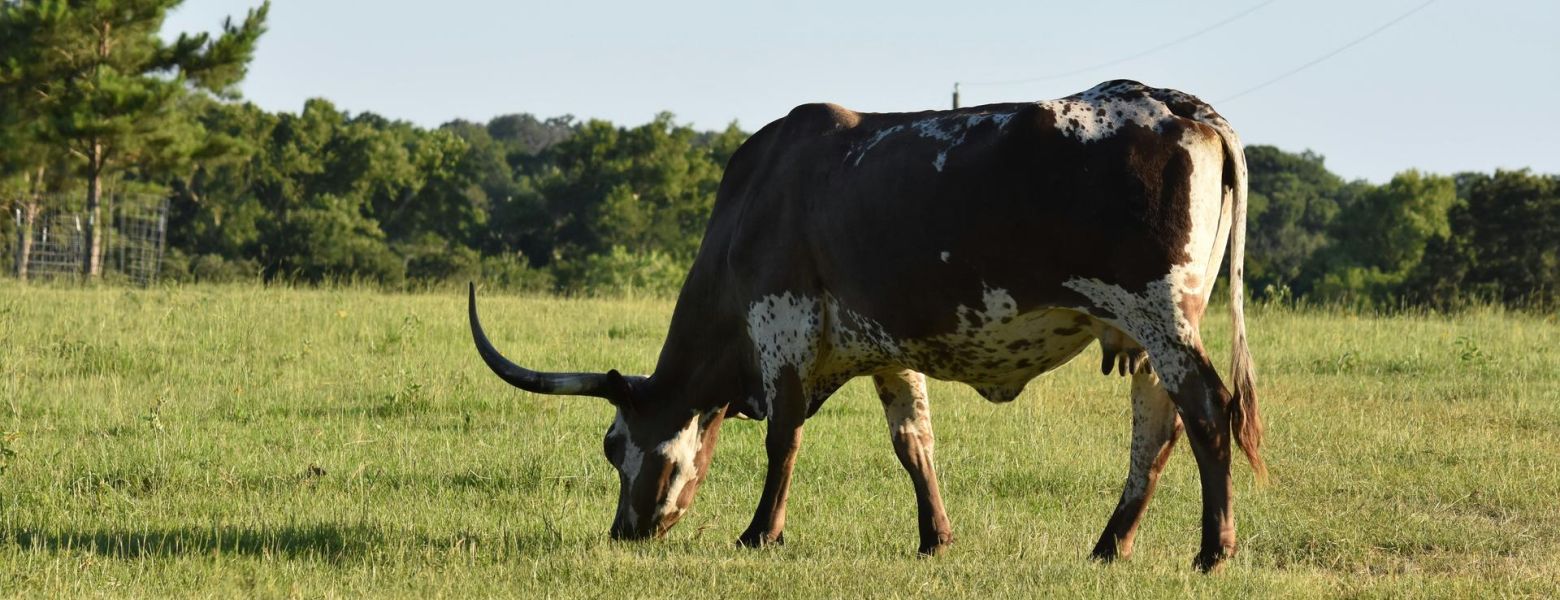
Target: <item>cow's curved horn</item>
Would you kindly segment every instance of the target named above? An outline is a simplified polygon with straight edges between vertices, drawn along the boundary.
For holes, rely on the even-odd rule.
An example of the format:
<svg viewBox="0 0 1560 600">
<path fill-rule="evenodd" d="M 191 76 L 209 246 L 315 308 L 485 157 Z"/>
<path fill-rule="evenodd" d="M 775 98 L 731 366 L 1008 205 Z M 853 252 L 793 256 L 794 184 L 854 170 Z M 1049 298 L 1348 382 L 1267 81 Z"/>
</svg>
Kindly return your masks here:
<svg viewBox="0 0 1560 600">
<path fill-rule="evenodd" d="M 475 287 L 473 282 L 469 287 L 469 322 L 475 345 L 484 362 L 503 380 L 521 389 L 536 393 L 562 395 L 578 395 L 604 398 L 616 404 L 629 400 L 631 392 L 628 380 L 615 370 L 604 373 L 553 373 L 533 371 L 520 366 L 507 359 L 490 343 L 481 326 L 476 308 Z"/>
</svg>

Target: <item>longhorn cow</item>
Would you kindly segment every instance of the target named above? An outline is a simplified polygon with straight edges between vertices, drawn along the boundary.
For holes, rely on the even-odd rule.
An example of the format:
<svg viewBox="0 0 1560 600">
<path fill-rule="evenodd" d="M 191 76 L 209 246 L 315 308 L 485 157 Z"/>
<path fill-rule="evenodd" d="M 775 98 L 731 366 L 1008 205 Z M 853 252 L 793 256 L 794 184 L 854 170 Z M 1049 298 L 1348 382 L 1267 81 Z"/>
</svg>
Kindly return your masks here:
<svg viewBox="0 0 1560 600">
<path fill-rule="evenodd" d="M 1259 451 L 1262 433 L 1241 303 L 1247 176 L 1241 142 L 1229 124 L 1208 105 L 1185 93 L 1117 79 L 1063 99 L 912 113 L 859 113 L 831 104 L 804 104 L 755 133 L 729 160 L 699 252 L 679 296 L 655 371 L 650 375 L 534 372 L 508 361 L 489 343 L 478 321 L 474 286 L 469 297 L 469 321 L 480 356 L 502 379 L 529 392 L 603 397 L 618 409 L 603 444 L 621 484 L 612 538 L 659 538 L 686 512 L 709 466 L 723 419 L 731 413 L 767 420 L 768 471 L 755 515 L 738 543 L 748 546 L 782 543 L 791 473 L 805 422 L 847 379 L 870 374 L 884 408 L 894 449 L 914 484 L 922 554 L 938 554 L 953 541 L 933 462 L 933 439 L 925 377 L 967 383 L 992 402 L 1011 402 L 1031 379 L 1066 363 L 1097 339 L 1102 347 L 1102 371 L 1130 374 L 1133 417 L 1129 468 L 1124 490 L 1091 555 L 1106 561 L 1130 555 L 1136 529 L 1178 435 L 1185 430 L 1199 469 L 1203 504 L 1201 544 L 1193 565 L 1210 571 L 1236 550 L 1230 465 L 1233 437 L 1260 478 L 1266 473 Z M 1234 393 L 1224 387 L 1198 331 L 1228 242 Z"/>
</svg>

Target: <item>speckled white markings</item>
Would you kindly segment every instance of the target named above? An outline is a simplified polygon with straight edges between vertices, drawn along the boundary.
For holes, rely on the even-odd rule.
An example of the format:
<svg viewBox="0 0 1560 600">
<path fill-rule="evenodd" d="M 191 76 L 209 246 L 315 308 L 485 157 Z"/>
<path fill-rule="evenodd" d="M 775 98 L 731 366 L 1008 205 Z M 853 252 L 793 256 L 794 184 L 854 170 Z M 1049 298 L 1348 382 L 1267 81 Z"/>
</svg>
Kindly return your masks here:
<svg viewBox="0 0 1560 600">
<path fill-rule="evenodd" d="M 1112 312 L 1116 317 L 1113 322 L 1146 349 L 1154 372 L 1158 374 L 1163 385 L 1171 392 L 1177 391 L 1192 367 L 1187 350 L 1198 346 L 1198 332 L 1181 309 L 1181 300 L 1187 292 L 1201 293 L 1199 289 L 1189 290 L 1185 284 L 1189 273 L 1201 278 L 1201 271 L 1194 272 L 1183 265 L 1172 267 L 1170 274 L 1160 280 L 1149 283 L 1144 292 L 1132 293 L 1117 285 L 1105 283 L 1097 279 L 1072 278 L 1062 284 L 1084 296 L 1096 307 Z"/>
<path fill-rule="evenodd" d="M 778 394 L 778 380 L 781 370 L 787 366 L 794 368 L 803 382 L 807 381 L 816 353 L 819 327 L 820 307 L 816 298 L 793 294 L 789 291 L 779 295 L 769 295 L 751 304 L 748 315 L 748 329 L 757 353 L 760 373 L 764 388 L 766 405 L 772 407 Z"/>
<path fill-rule="evenodd" d="M 978 114 L 961 114 L 937 116 L 913 122 L 908 125 L 897 125 L 879 130 L 870 138 L 853 151 L 856 156 L 854 165 L 859 166 L 869 150 L 890 136 L 908 129 L 914 130 L 919 138 L 937 140 L 945 144 L 934 157 L 932 164 L 937 171 L 941 172 L 945 166 L 949 152 L 966 141 L 969 130 L 983 123 L 993 122 L 999 130 L 1012 119 L 1014 113 L 982 113 Z"/>
<path fill-rule="evenodd" d="M 1083 92 L 1061 99 L 1037 102 L 1036 104 L 1051 111 L 1055 117 L 1055 126 L 1066 135 L 1081 142 L 1094 142 L 1111 136 L 1124 127 L 1135 124 L 1162 133 L 1164 123 L 1175 118 L 1168 103 L 1175 102 L 1198 106 L 1192 118 L 1204 121 L 1219 120 L 1207 105 L 1195 101 L 1195 97 L 1169 90 L 1153 90 L 1154 96 L 1122 95 L 1122 92 L 1149 88 L 1136 84 L 1114 81 L 1103 83 Z"/>
<path fill-rule="evenodd" d="M 877 322 L 841 306 L 837 298 L 827 294 L 825 305 L 828 324 L 827 341 L 835 353 L 847 358 L 873 355 L 888 356 L 898 356 L 902 351 L 901 342 L 893 337 Z M 850 335 L 844 335 L 848 329 Z"/>
<path fill-rule="evenodd" d="M 959 328 L 955 335 L 962 337 L 973 337 L 976 332 L 985 328 L 985 324 L 1011 318 L 1017 315 L 1016 301 L 1006 289 L 986 287 L 983 291 L 983 308 L 977 309 L 960 305 L 956 310 L 959 322 Z"/>
<path fill-rule="evenodd" d="M 932 463 L 934 435 L 930 418 L 930 411 L 924 374 L 912 371 L 902 371 L 897 373 L 879 375 L 875 378 L 879 394 L 883 401 L 886 420 L 891 433 L 896 438 L 915 441 L 914 450 L 918 452 L 923 463 L 928 465 Z"/>
<path fill-rule="evenodd" d="M 1175 436 L 1175 429 L 1179 416 L 1171 399 L 1160 384 L 1156 375 L 1150 372 L 1134 373 L 1131 394 L 1133 406 L 1133 435 L 1131 444 L 1129 473 L 1124 489 L 1123 497 L 1132 500 L 1145 498 L 1153 466 L 1163 446 Z"/>
<path fill-rule="evenodd" d="M 825 294 L 821 299 L 790 293 L 768 296 L 750 305 L 749 324 L 763 382 L 765 408 L 775 406 L 779 376 L 785 366 L 796 368 L 805 395 L 831 389 L 851 377 L 887 368 L 910 368 L 941 378 L 969 383 L 990 400 L 1004 403 L 1014 398 L 1030 378 L 1067 362 L 1086 347 L 1091 339 L 1086 332 L 1058 334 L 1056 330 L 1077 329 L 1078 313 L 1071 309 L 1047 308 L 1020 313 L 1016 299 L 1005 289 L 984 285 L 980 306 L 954 306 L 955 331 L 920 339 L 896 339 L 879 322 L 844 307 L 833 295 Z M 822 305 L 820 322 L 815 307 Z"/>
<path fill-rule="evenodd" d="M 889 136 L 905 129 L 904 125 L 896 125 L 878 131 L 866 142 L 854 150 L 856 154 L 855 166 L 859 166 L 869 151 Z"/>
</svg>

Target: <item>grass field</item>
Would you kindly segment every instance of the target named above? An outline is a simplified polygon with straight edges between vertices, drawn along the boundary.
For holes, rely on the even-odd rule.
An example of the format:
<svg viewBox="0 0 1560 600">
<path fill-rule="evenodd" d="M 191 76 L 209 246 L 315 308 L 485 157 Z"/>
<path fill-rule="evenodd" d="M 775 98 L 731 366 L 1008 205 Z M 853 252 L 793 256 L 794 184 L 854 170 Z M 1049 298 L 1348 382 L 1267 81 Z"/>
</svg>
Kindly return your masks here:
<svg viewBox="0 0 1560 600">
<path fill-rule="evenodd" d="M 0 281 L 0 430 L 6 431 L 0 480 L 0 594 L 11 596 L 365 596 L 746 597 L 971 596 L 1467 596 L 1560 594 L 1560 324 L 1553 318 L 1488 310 L 1455 317 L 1376 317 L 1255 307 L 1250 318 L 1274 484 L 1257 488 L 1244 464 L 1236 472 L 1240 553 L 1220 575 L 1194 574 L 1199 495 L 1188 445 L 1179 444 L 1129 561 L 1105 567 L 1085 559 L 1119 493 L 1128 460 L 1128 381 L 1097 374 L 1097 350 L 1038 380 L 1012 405 L 989 405 L 964 385 L 932 383 L 943 491 L 958 540 L 948 556 L 918 560 L 912 490 L 891 449 L 877 401 L 863 379 L 842 389 L 809 423 L 790 504 L 786 546 L 754 551 L 731 545 L 750 518 L 762 484 L 762 423 L 730 421 L 694 509 L 663 542 L 620 543 L 606 537 L 618 483 L 600 448 L 612 409 L 602 400 L 529 396 L 500 383 L 476 360 L 458 294 L 382 295 L 371 291 L 196 287 L 144 291 L 27 287 Z M 486 296 L 483 321 L 496 344 L 517 361 L 541 368 L 646 371 L 653 365 L 672 303 L 658 300 L 574 300 Z M 1217 306 L 1204 331 L 1219 364 L 1226 364 L 1227 315 Z"/>
</svg>

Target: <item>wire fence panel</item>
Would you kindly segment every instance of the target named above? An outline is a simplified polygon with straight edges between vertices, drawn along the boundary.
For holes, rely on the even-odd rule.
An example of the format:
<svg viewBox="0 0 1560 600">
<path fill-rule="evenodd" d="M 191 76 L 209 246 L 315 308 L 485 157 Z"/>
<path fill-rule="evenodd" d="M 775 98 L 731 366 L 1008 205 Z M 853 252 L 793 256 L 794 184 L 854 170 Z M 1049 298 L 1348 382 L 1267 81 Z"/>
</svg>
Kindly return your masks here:
<svg viewBox="0 0 1560 600">
<path fill-rule="evenodd" d="M 103 278 L 110 280 L 122 280 L 144 287 L 155 283 L 159 274 L 166 238 L 168 203 L 164 198 L 114 198 L 100 210 L 109 226 L 102 228 L 100 252 Z M 88 247 L 85 230 L 87 216 L 83 213 L 45 211 L 28 223 L 24 212 L 18 208 L 13 214 L 17 226 L 16 247 L 12 249 L 13 264 L 10 275 L 30 279 L 78 279 L 82 277 Z"/>
</svg>

